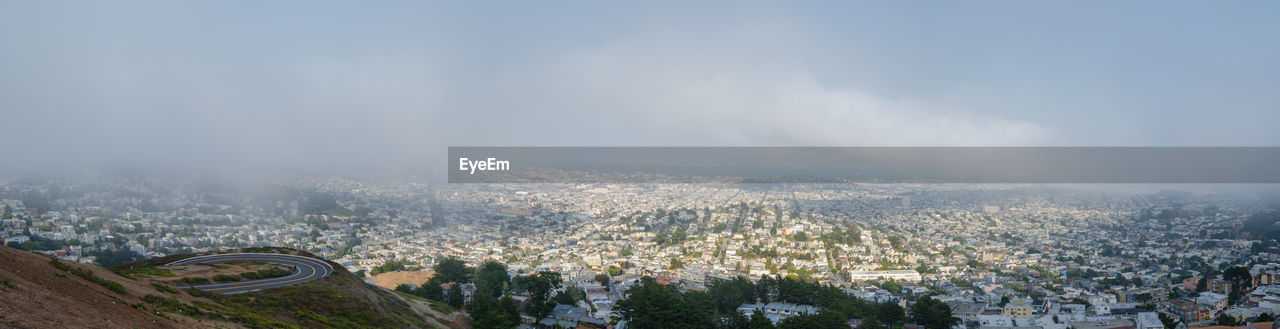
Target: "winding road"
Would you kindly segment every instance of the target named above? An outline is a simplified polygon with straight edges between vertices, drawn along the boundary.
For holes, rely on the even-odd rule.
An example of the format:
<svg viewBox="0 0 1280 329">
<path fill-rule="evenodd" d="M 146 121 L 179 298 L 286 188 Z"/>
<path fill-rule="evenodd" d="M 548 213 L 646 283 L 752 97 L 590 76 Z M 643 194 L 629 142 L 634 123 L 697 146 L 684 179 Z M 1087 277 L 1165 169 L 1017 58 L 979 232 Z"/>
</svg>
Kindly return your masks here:
<svg viewBox="0 0 1280 329">
<path fill-rule="evenodd" d="M 293 270 L 290 275 L 274 278 L 255 280 L 249 280 L 231 283 L 222 283 L 180 287 L 184 289 L 194 288 L 204 291 L 225 294 L 231 294 L 287 286 L 311 281 L 326 277 L 333 272 L 333 268 L 327 262 L 312 258 L 294 255 L 267 253 L 238 253 L 234 254 L 221 254 L 192 257 L 166 264 L 167 265 L 202 264 L 216 264 L 241 261 L 271 263 L 291 266 Z"/>
</svg>

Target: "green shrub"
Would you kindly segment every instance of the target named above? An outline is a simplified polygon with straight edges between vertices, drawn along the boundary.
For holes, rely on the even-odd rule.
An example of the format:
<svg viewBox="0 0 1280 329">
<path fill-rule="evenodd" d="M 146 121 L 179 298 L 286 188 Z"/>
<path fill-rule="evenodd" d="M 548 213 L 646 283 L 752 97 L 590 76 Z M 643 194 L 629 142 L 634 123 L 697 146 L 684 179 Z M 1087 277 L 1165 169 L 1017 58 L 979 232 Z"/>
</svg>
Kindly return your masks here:
<svg viewBox="0 0 1280 329">
<path fill-rule="evenodd" d="M 264 269 L 253 272 L 248 272 L 239 274 L 245 279 L 250 280 L 254 280 L 272 278 L 287 276 L 293 273 L 287 270 L 276 267 L 271 268 Z"/>
<path fill-rule="evenodd" d="M 195 288 L 191 288 L 187 290 L 188 294 L 195 297 L 204 297 L 213 296 L 209 293 Z"/>
<path fill-rule="evenodd" d="M 50 264 L 56 268 L 66 271 L 70 271 L 72 268 L 71 266 L 66 264 L 62 262 L 57 259 L 50 259 Z"/>
<path fill-rule="evenodd" d="M 72 266 L 64 263 L 56 259 L 51 259 L 50 264 L 56 268 L 72 273 L 84 279 L 100 285 L 116 293 L 123 294 L 126 292 L 123 286 L 117 282 L 110 281 L 99 277 L 93 274 L 92 270 Z"/>
<path fill-rule="evenodd" d="M 158 290 L 158 291 L 170 293 L 175 294 L 180 293 L 180 290 L 175 287 L 168 285 L 153 282 L 153 283 L 150 284 Z"/>
<path fill-rule="evenodd" d="M 120 283 L 112 281 L 103 280 L 102 285 L 112 291 L 120 294 L 124 294 L 126 292 L 124 287 Z"/>
<path fill-rule="evenodd" d="M 239 276 L 222 274 L 218 274 L 213 276 L 213 280 L 220 283 L 227 282 L 234 282 L 242 280 Z"/>
<path fill-rule="evenodd" d="M 143 297 L 143 300 L 151 304 L 158 306 L 160 311 L 165 312 L 173 313 L 175 312 L 190 316 L 200 316 L 206 314 L 197 307 L 186 304 L 176 299 L 153 295 L 149 294 Z"/>
<path fill-rule="evenodd" d="M 141 267 L 143 268 L 121 269 L 112 269 L 112 271 L 119 275 L 133 279 L 141 275 L 148 276 L 171 277 L 175 275 L 173 272 L 155 267 Z"/>
<path fill-rule="evenodd" d="M 208 284 L 212 282 L 209 279 L 205 277 L 185 277 L 179 281 L 187 285 L 193 285 Z"/>
</svg>

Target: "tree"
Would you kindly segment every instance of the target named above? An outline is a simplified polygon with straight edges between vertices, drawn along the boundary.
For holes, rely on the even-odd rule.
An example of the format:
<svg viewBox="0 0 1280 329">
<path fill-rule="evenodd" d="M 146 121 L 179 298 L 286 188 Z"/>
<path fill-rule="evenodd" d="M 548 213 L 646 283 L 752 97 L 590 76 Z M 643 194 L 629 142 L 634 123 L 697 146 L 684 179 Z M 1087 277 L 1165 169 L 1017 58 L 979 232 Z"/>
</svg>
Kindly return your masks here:
<svg viewBox="0 0 1280 329">
<path fill-rule="evenodd" d="M 1163 325 L 1165 329 L 1175 329 L 1180 321 L 1162 312 L 1158 314 L 1158 316 Z"/>
<path fill-rule="evenodd" d="M 1218 317 L 1217 322 L 1219 326 L 1224 326 L 1233 327 L 1239 325 L 1238 320 L 1231 316 L 1226 314 L 1223 314 Z"/>
<path fill-rule="evenodd" d="M 486 261 L 476 270 L 475 277 L 475 282 L 477 286 L 477 293 L 482 293 L 497 297 L 502 295 L 505 284 L 510 281 L 506 265 L 495 261 Z"/>
<path fill-rule="evenodd" d="M 1252 285 L 1252 276 L 1249 272 L 1249 269 L 1243 266 L 1235 266 L 1228 269 L 1223 272 L 1223 279 L 1232 282 L 1231 289 L 1228 294 L 1229 299 L 1228 303 L 1234 305 L 1244 294 L 1244 289 Z"/>
<path fill-rule="evenodd" d="M 463 261 L 455 257 L 449 257 L 439 260 L 433 268 L 434 273 L 433 280 L 438 278 L 437 282 L 442 283 L 456 282 L 461 283 L 469 282 L 471 271 L 468 269 Z"/>
<path fill-rule="evenodd" d="M 882 323 L 878 319 L 873 316 L 863 318 L 861 324 L 859 325 L 859 329 L 880 329 L 883 327 Z"/>
<path fill-rule="evenodd" d="M 881 288 L 886 290 L 893 294 L 902 294 L 902 286 L 892 279 L 888 279 L 890 280 L 885 281 L 881 284 Z"/>
<path fill-rule="evenodd" d="M 756 309 L 753 313 L 750 319 L 749 324 L 749 329 L 775 329 L 774 325 L 760 309 Z"/>
<path fill-rule="evenodd" d="M 682 298 L 676 288 L 663 285 L 650 277 L 643 277 L 640 283 L 627 289 L 626 293 L 629 297 L 621 301 L 617 305 L 623 318 L 627 319 L 629 327 L 639 329 L 673 328 L 677 329 L 708 328 L 715 327 L 709 315 L 704 313 L 695 306 L 691 305 Z"/>
<path fill-rule="evenodd" d="M 888 302 L 878 304 L 875 311 L 876 317 L 886 325 L 890 327 L 897 327 L 903 325 L 905 321 L 905 314 L 903 309 L 899 304 Z"/>
<path fill-rule="evenodd" d="M 704 317 L 711 318 L 715 313 L 716 308 L 710 293 L 702 291 L 688 291 L 688 292 L 679 293 L 686 305 L 693 310 L 703 315 Z"/>
<path fill-rule="evenodd" d="M 777 292 L 777 280 L 770 276 L 766 275 L 756 283 L 756 296 L 760 299 L 760 303 L 767 303 L 773 301 L 773 297 Z"/>
<path fill-rule="evenodd" d="M 570 286 L 565 288 L 565 290 L 556 294 L 552 299 L 553 304 L 575 305 L 578 300 L 585 300 L 585 293 L 577 287 Z"/>
<path fill-rule="evenodd" d="M 718 281 L 712 283 L 709 289 L 717 311 L 723 313 L 734 312 L 739 305 L 746 303 L 755 303 L 754 294 L 755 290 L 750 281 L 744 277 L 739 276 L 732 280 Z"/>
<path fill-rule="evenodd" d="M 415 290 L 416 294 L 417 295 L 430 300 L 439 301 L 445 301 L 445 296 L 444 292 L 439 284 L 432 284 L 430 279 L 427 284 Z"/>
<path fill-rule="evenodd" d="M 717 329 L 750 329 L 750 319 L 740 312 L 731 312 L 718 320 Z"/>
<path fill-rule="evenodd" d="M 521 320 L 520 313 L 518 309 L 518 306 L 511 296 L 503 296 L 499 301 L 498 313 L 502 314 L 505 319 L 507 319 L 503 327 L 508 328 L 514 327 L 520 324 Z"/>
<path fill-rule="evenodd" d="M 911 317 L 912 321 L 923 326 L 928 329 L 944 329 L 949 328 L 959 322 L 959 318 L 953 317 L 951 309 L 948 305 L 929 296 L 926 295 L 921 297 L 911 309 L 912 313 Z"/>
<path fill-rule="evenodd" d="M 1223 272 L 1223 279 L 1229 281 L 1233 282 L 1233 285 L 1243 283 L 1247 283 L 1251 284 L 1251 276 L 1248 268 L 1241 266 L 1235 266 L 1230 268 L 1229 268 Z"/>
<path fill-rule="evenodd" d="M 594 276 L 594 280 L 598 282 L 603 286 L 608 286 L 610 276 L 603 273 L 600 273 Z"/>
<path fill-rule="evenodd" d="M 471 304 L 468 305 L 468 312 L 474 321 L 471 328 L 476 329 L 485 329 L 514 328 L 520 324 L 520 314 L 514 302 L 509 296 L 505 296 L 501 299 L 497 299 L 491 295 L 478 293 L 473 296 Z"/>
<path fill-rule="evenodd" d="M 440 259 L 433 267 L 434 275 L 417 290 L 416 289 L 414 294 L 428 299 L 439 301 L 444 301 L 452 304 L 447 297 L 447 292 L 442 291 L 441 285 L 448 283 L 461 283 L 470 282 L 471 269 L 467 268 L 464 262 L 457 258 L 451 257 Z"/>
<path fill-rule="evenodd" d="M 560 288 L 561 284 L 561 277 L 558 272 L 543 271 L 532 275 L 517 277 L 514 281 L 519 289 L 529 292 L 530 298 L 526 307 L 526 311 L 537 318 L 541 319 L 554 309 L 555 303 L 551 302 L 552 292 Z"/>
<path fill-rule="evenodd" d="M 446 303 L 455 308 L 461 308 L 464 303 L 464 296 L 461 288 L 461 284 L 456 283 L 446 292 L 445 299 Z"/>
<path fill-rule="evenodd" d="M 383 264 L 376 266 L 370 271 L 370 275 L 377 275 L 383 273 L 402 270 L 409 263 L 405 261 L 392 259 L 384 262 Z"/>
<path fill-rule="evenodd" d="M 780 322 L 778 326 L 779 329 L 848 329 L 847 320 L 837 313 L 828 311 L 821 311 L 816 314 L 804 314 L 790 317 Z"/>
<path fill-rule="evenodd" d="M 1259 315 L 1258 315 L 1255 322 L 1274 322 L 1276 319 L 1272 314 L 1268 313 L 1263 313 Z"/>
</svg>

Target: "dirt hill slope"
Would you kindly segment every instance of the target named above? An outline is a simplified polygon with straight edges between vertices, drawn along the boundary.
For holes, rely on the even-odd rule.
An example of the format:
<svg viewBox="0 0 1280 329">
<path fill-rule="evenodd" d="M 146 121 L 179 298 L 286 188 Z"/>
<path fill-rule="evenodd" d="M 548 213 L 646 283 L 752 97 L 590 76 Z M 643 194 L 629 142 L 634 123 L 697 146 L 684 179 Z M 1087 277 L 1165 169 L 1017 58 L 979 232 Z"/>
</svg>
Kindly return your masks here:
<svg viewBox="0 0 1280 329">
<path fill-rule="evenodd" d="M 193 318 L 180 314 L 156 314 L 147 307 L 153 305 L 143 300 L 144 296 L 165 294 L 146 282 L 125 278 L 99 267 L 54 260 L 45 256 L 0 246 L 0 301 L 0 328 L 195 328 L 236 328 L 243 327 L 233 322 Z"/>
<path fill-rule="evenodd" d="M 465 315 L 420 299 L 408 298 L 395 292 L 367 284 L 340 266 L 335 266 L 336 272 L 326 278 L 292 286 L 231 295 L 181 291 L 172 286 L 174 273 L 162 264 L 194 255 L 180 255 L 120 265 L 109 269 L 57 260 L 37 254 L 0 246 L 0 305 L 0 327 L 9 328 L 319 328 L 332 327 L 355 328 L 468 328 L 469 320 Z M 232 250 L 227 252 L 277 252 L 316 257 L 293 249 L 272 248 L 268 249 Z"/>
</svg>

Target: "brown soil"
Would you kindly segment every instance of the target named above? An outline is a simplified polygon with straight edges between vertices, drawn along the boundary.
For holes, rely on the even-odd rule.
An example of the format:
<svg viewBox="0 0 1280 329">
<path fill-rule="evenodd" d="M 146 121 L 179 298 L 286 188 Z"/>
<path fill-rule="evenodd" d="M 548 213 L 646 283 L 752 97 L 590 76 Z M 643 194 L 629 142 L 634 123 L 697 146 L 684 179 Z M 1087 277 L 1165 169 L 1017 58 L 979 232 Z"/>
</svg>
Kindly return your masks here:
<svg viewBox="0 0 1280 329">
<path fill-rule="evenodd" d="M 142 302 L 141 297 L 150 294 L 179 299 L 189 303 L 194 298 L 183 294 L 170 294 L 157 291 L 150 281 L 125 278 L 100 267 L 63 262 L 71 266 L 90 270 L 97 277 L 124 285 L 125 293 L 121 294 L 111 291 L 98 284 L 52 266 L 49 257 L 0 246 L 0 301 L 0 327 L 8 328 L 237 328 L 241 328 L 240 324 L 190 318 L 178 314 L 166 313 L 162 316 L 131 306 L 137 303 L 148 308 L 152 305 Z"/>
</svg>

